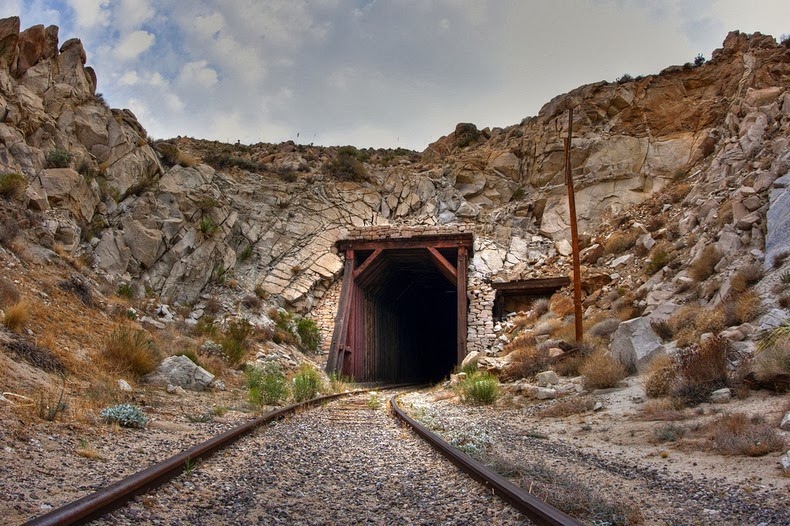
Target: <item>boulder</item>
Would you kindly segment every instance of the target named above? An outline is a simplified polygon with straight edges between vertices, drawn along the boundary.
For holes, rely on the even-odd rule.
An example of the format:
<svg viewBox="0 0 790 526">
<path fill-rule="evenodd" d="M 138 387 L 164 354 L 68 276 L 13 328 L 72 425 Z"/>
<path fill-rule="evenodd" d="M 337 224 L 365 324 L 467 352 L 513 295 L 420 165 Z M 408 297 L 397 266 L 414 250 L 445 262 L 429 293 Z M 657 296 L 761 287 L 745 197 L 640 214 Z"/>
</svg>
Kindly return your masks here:
<svg viewBox="0 0 790 526">
<path fill-rule="evenodd" d="M 89 223 L 93 217 L 96 207 L 100 201 L 98 196 L 94 193 L 80 174 L 69 168 L 43 169 L 40 176 L 41 185 L 51 206 L 66 208 L 70 210 L 76 218 Z"/>
<path fill-rule="evenodd" d="M 480 351 L 470 351 L 462 361 L 461 366 L 462 369 L 469 367 L 474 363 L 475 364 L 477 363 L 481 355 Z"/>
<path fill-rule="evenodd" d="M 660 338 L 652 329 L 650 319 L 642 317 L 622 322 L 612 336 L 611 355 L 631 372 L 642 370 L 646 364 L 656 356 L 665 353 L 665 348 Z"/>
<path fill-rule="evenodd" d="M 781 430 L 786 431 L 790 431 L 790 412 L 786 412 L 782 419 L 780 424 L 779 426 Z"/>
<path fill-rule="evenodd" d="M 770 204 L 766 215 L 767 219 L 766 251 L 765 260 L 765 268 L 771 268 L 774 260 L 780 253 L 790 251 L 790 188 L 790 172 L 776 180 L 770 193 Z"/>
<path fill-rule="evenodd" d="M 551 370 L 547 370 L 536 374 L 536 379 L 539 387 L 545 387 L 559 383 L 559 378 L 555 372 Z"/>
<path fill-rule="evenodd" d="M 17 47 L 20 29 L 20 18 L 17 16 L 0 19 L 0 67 L 7 69 L 13 67 L 17 61 L 18 47 Z"/>
<path fill-rule="evenodd" d="M 171 385 L 189 390 L 197 391 L 201 391 L 207 388 L 214 378 L 212 374 L 197 365 L 185 356 L 170 356 L 160 363 L 156 370 L 145 377 L 145 381 L 155 385 L 166 386 Z"/>
<path fill-rule="evenodd" d="M 711 394 L 710 397 L 712 403 L 722 404 L 725 403 L 729 403 L 732 397 L 732 391 L 728 388 L 724 388 L 713 391 Z"/>
</svg>

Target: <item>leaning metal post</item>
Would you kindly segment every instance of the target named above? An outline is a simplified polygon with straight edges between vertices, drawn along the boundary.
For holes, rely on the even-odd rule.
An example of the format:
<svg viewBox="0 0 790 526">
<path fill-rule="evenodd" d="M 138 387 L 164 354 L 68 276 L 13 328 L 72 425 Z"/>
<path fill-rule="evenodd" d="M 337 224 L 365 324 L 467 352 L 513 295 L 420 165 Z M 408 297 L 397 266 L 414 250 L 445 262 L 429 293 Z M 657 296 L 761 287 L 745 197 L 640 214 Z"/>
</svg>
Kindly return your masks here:
<svg viewBox="0 0 790 526">
<path fill-rule="evenodd" d="M 565 165 L 565 182 L 567 186 L 572 244 L 573 272 L 575 319 L 575 334 L 577 342 L 583 342 L 582 308 L 581 291 L 581 278 L 577 221 L 574 190 L 571 168 L 570 164 L 571 160 L 570 151 L 572 132 L 573 109 L 569 107 L 568 114 L 568 134 L 564 141 Z"/>
</svg>

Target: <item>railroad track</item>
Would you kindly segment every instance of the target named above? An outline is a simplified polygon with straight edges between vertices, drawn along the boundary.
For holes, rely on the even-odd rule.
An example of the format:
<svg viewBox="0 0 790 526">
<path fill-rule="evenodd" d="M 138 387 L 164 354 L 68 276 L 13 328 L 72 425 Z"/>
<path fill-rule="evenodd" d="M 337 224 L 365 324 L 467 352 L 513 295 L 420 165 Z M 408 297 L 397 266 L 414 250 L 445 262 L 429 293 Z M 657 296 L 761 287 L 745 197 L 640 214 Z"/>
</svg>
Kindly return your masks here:
<svg viewBox="0 0 790 526">
<path fill-rule="evenodd" d="M 580 523 L 530 495 L 450 446 L 404 413 L 393 395 L 390 401 L 393 414 L 417 433 L 411 433 L 391 416 L 384 397 L 363 391 L 344 395 L 334 395 L 283 408 L 220 435 L 105 488 L 25 523 L 29 526 L 83 524 L 92 521 L 109 524 L 165 523 L 170 524 L 371 524 L 525 524 L 576 525 Z M 483 486 L 471 481 L 425 446 L 418 435 Z M 252 432 L 266 424 L 265 432 Z"/>
</svg>

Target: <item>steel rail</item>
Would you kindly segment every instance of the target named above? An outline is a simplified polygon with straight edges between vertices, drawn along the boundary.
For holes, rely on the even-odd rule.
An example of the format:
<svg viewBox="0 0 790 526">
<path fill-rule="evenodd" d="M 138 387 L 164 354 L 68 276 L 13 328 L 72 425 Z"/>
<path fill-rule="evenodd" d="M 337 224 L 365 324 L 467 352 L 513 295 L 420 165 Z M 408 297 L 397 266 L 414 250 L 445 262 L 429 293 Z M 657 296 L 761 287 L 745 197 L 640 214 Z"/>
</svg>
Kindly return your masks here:
<svg viewBox="0 0 790 526">
<path fill-rule="evenodd" d="M 396 395 L 390 398 L 390 404 L 396 416 L 408 425 L 418 434 L 455 465 L 486 487 L 490 487 L 495 493 L 536 523 L 542 526 L 582 526 L 583 523 L 546 503 L 517 486 L 502 476 L 462 452 L 454 447 L 404 412 L 397 402 Z"/>
<path fill-rule="evenodd" d="M 314 407 L 337 398 L 374 391 L 395 389 L 415 385 L 413 384 L 398 385 L 375 387 L 323 396 L 277 409 L 207 440 L 167 459 L 81 498 L 24 523 L 23 526 L 60 526 L 84 524 L 118 508 L 134 497 L 167 482 L 193 466 L 196 460 L 207 458 L 218 450 L 228 446 L 260 426 L 285 417 L 302 409 Z"/>
</svg>

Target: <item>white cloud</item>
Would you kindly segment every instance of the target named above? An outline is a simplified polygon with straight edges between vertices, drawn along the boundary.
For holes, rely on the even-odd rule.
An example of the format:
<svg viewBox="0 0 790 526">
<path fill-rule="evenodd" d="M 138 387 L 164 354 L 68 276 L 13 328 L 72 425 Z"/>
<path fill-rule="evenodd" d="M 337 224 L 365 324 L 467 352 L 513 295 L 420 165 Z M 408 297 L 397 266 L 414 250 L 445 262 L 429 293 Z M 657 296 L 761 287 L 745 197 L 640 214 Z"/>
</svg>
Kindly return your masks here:
<svg viewBox="0 0 790 526">
<path fill-rule="evenodd" d="M 122 0 L 114 6 L 114 16 L 115 24 L 122 29 L 137 29 L 144 23 L 149 20 L 155 15 L 155 11 L 148 0 Z"/>
<path fill-rule="evenodd" d="M 136 71 L 128 71 L 121 76 L 119 80 L 120 84 L 130 86 L 137 84 L 139 80 L 139 78 Z"/>
<path fill-rule="evenodd" d="M 194 27 L 198 34 L 203 36 L 205 38 L 215 38 L 218 32 L 222 30 L 225 25 L 225 21 L 222 15 L 217 12 L 213 12 L 207 15 L 199 16 L 194 19 Z"/>
<path fill-rule="evenodd" d="M 197 85 L 204 88 L 210 88 L 216 85 L 218 81 L 217 71 L 209 67 L 206 61 L 197 61 L 195 62 L 190 62 L 184 65 L 179 76 L 179 82 L 188 85 Z"/>
<path fill-rule="evenodd" d="M 137 30 L 123 37 L 117 44 L 114 49 L 115 57 L 121 60 L 132 60 L 136 58 L 142 53 L 149 49 L 154 43 L 155 39 L 155 35 L 142 30 Z"/>
<path fill-rule="evenodd" d="M 165 103 L 168 109 L 173 112 L 181 112 L 184 108 L 184 104 L 178 96 L 172 93 L 164 93 L 164 99 Z"/>
<path fill-rule="evenodd" d="M 110 5 L 110 0 L 68 0 L 68 4 L 74 11 L 77 25 L 82 27 L 89 28 L 106 25 L 109 19 L 109 13 L 106 8 Z"/>
</svg>

